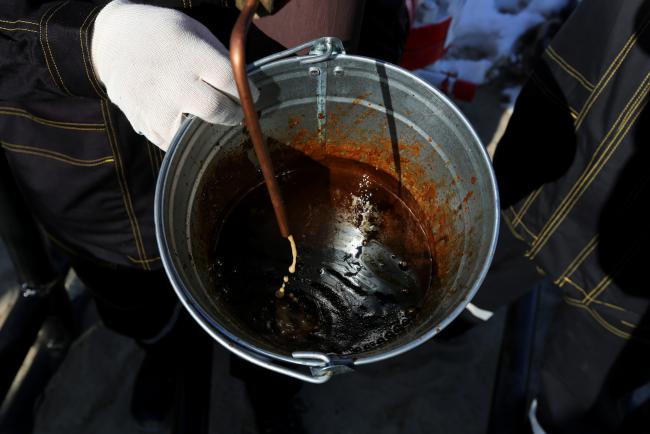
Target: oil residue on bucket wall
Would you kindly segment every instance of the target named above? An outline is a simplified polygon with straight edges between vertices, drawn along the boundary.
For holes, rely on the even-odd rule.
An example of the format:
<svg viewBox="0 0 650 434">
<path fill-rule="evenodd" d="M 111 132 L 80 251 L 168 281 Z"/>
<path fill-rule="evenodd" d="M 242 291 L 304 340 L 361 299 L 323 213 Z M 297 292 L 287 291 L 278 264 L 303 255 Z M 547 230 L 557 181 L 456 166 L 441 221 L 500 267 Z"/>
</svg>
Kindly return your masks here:
<svg viewBox="0 0 650 434">
<path fill-rule="evenodd" d="M 434 264 L 427 236 L 413 209 L 415 203 L 404 189 L 397 191 L 384 181 L 388 176 L 367 165 L 342 159 L 330 159 L 300 166 L 279 175 L 279 183 L 284 194 L 289 220 L 300 253 L 296 271 L 286 284 L 285 297 L 274 296 L 291 260 L 284 238 L 280 236 L 265 185 L 260 184 L 247 191 L 227 214 L 216 243 L 216 262 L 212 270 L 216 295 L 250 333 L 274 347 L 287 352 L 310 350 L 343 355 L 369 351 L 401 335 L 415 322 L 424 296 L 434 277 Z"/>
</svg>

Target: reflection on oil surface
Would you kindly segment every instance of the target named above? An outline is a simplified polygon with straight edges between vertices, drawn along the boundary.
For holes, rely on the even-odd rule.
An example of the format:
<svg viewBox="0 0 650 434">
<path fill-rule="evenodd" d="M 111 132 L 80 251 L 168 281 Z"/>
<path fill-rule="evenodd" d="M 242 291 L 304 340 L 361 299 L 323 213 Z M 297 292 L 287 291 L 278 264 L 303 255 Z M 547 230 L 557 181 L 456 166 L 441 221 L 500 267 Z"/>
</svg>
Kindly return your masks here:
<svg viewBox="0 0 650 434">
<path fill-rule="evenodd" d="M 415 203 L 406 191 L 391 188 L 386 175 L 367 165 L 340 159 L 329 159 L 296 168 L 279 175 L 279 183 L 284 195 L 290 226 L 296 241 L 299 254 L 296 272 L 291 274 L 283 298 L 277 298 L 275 294 L 292 258 L 285 239 L 280 236 L 265 184 L 260 184 L 248 191 L 231 209 L 223 223 L 216 246 L 217 259 L 212 269 L 216 294 L 247 329 L 261 339 L 288 352 L 308 350 L 344 355 L 372 350 L 403 333 L 416 319 L 425 293 L 433 279 L 433 260 L 425 232 L 413 211 Z"/>
</svg>

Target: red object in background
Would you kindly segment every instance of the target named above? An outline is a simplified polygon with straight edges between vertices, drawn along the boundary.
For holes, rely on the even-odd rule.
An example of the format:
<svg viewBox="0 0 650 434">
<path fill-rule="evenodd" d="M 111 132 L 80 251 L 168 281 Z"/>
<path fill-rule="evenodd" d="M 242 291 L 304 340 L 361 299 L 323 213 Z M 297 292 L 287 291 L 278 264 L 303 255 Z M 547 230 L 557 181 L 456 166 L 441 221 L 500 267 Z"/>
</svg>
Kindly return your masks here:
<svg viewBox="0 0 650 434">
<path fill-rule="evenodd" d="M 464 80 L 460 80 L 453 76 L 447 74 L 436 86 L 444 93 L 462 101 L 472 101 L 476 94 L 477 86 L 475 83 Z"/>
<path fill-rule="evenodd" d="M 463 80 L 457 80 L 455 85 L 454 90 L 453 96 L 457 99 L 463 101 L 472 101 L 476 94 L 477 86 L 475 83 Z"/>
<path fill-rule="evenodd" d="M 441 58 L 445 52 L 445 42 L 451 21 L 451 17 L 448 17 L 437 23 L 415 28 L 411 26 L 404 49 L 402 59 L 400 63 L 402 67 L 411 70 L 423 68 Z"/>
<path fill-rule="evenodd" d="M 421 69 L 436 62 L 446 53 L 445 43 L 451 22 L 451 17 L 447 17 L 436 23 L 418 27 L 412 27 L 420 0 L 405 0 L 409 14 L 411 25 L 404 49 L 400 66 L 410 70 Z M 425 74 L 425 79 L 446 94 L 463 101 L 470 101 L 474 99 L 477 87 L 475 83 L 460 79 L 454 74 L 430 68 Z"/>
</svg>

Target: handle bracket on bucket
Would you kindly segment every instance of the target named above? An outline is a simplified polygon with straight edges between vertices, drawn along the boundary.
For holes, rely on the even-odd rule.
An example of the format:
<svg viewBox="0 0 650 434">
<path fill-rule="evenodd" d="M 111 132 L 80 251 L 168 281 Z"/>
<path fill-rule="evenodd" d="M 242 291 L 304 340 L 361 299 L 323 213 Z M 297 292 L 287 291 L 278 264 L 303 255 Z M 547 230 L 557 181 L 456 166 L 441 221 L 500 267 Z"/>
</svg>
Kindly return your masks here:
<svg viewBox="0 0 650 434">
<path fill-rule="evenodd" d="M 302 365 L 309 366 L 313 377 L 329 379 L 333 375 L 350 372 L 354 370 L 349 366 L 353 363 L 334 361 L 328 356 L 322 353 L 314 352 L 294 352 L 292 355 L 293 359 Z"/>
<path fill-rule="evenodd" d="M 248 70 L 256 69 L 262 66 L 270 63 L 293 55 L 308 48 L 310 54 L 303 56 L 299 56 L 300 62 L 304 64 L 309 64 L 318 63 L 329 60 L 340 54 L 345 54 L 345 49 L 341 40 L 334 37 L 322 37 L 274 54 L 261 59 L 249 65 Z"/>
<path fill-rule="evenodd" d="M 225 346 L 231 351 L 242 358 L 252 363 L 275 372 L 286 375 L 299 380 L 315 384 L 321 384 L 327 382 L 333 375 L 354 371 L 351 367 L 352 363 L 345 361 L 333 361 L 326 355 L 322 353 L 312 352 L 293 352 L 291 358 L 290 362 L 310 369 L 307 372 L 298 370 L 292 367 L 277 363 L 276 361 L 244 348 L 230 344 Z M 223 344 L 224 337 L 217 334 L 212 330 L 206 329 L 209 334 L 219 342 Z"/>
</svg>

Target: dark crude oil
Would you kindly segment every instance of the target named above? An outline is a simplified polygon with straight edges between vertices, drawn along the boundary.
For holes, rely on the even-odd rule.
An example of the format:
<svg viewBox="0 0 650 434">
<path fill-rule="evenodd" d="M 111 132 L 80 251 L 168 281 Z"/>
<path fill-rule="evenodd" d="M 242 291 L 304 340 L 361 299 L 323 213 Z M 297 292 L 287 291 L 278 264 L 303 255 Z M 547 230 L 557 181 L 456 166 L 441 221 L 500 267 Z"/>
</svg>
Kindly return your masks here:
<svg viewBox="0 0 650 434">
<path fill-rule="evenodd" d="M 216 265 L 213 270 L 217 295 L 247 332 L 270 346 L 287 352 L 311 350 L 342 355 L 356 354 L 376 349 L 406 332 L 416 323 L 424 296 L 434 277 L 434 266 L 429 237 L 419 218 L 415 201 L 393 178 L 365 164 L 342 159 L 329 159 L 299 166 L 278 175 L 292 232 L 298 247 L 297 271 L 290 275 L 283 298 L 275 296 L 292 259 L 287 240 L 280 236 L 270 200 L 264 184 L 260 183 L 243 194 L 224 219 L 216 245 Z"/>
</svg>

